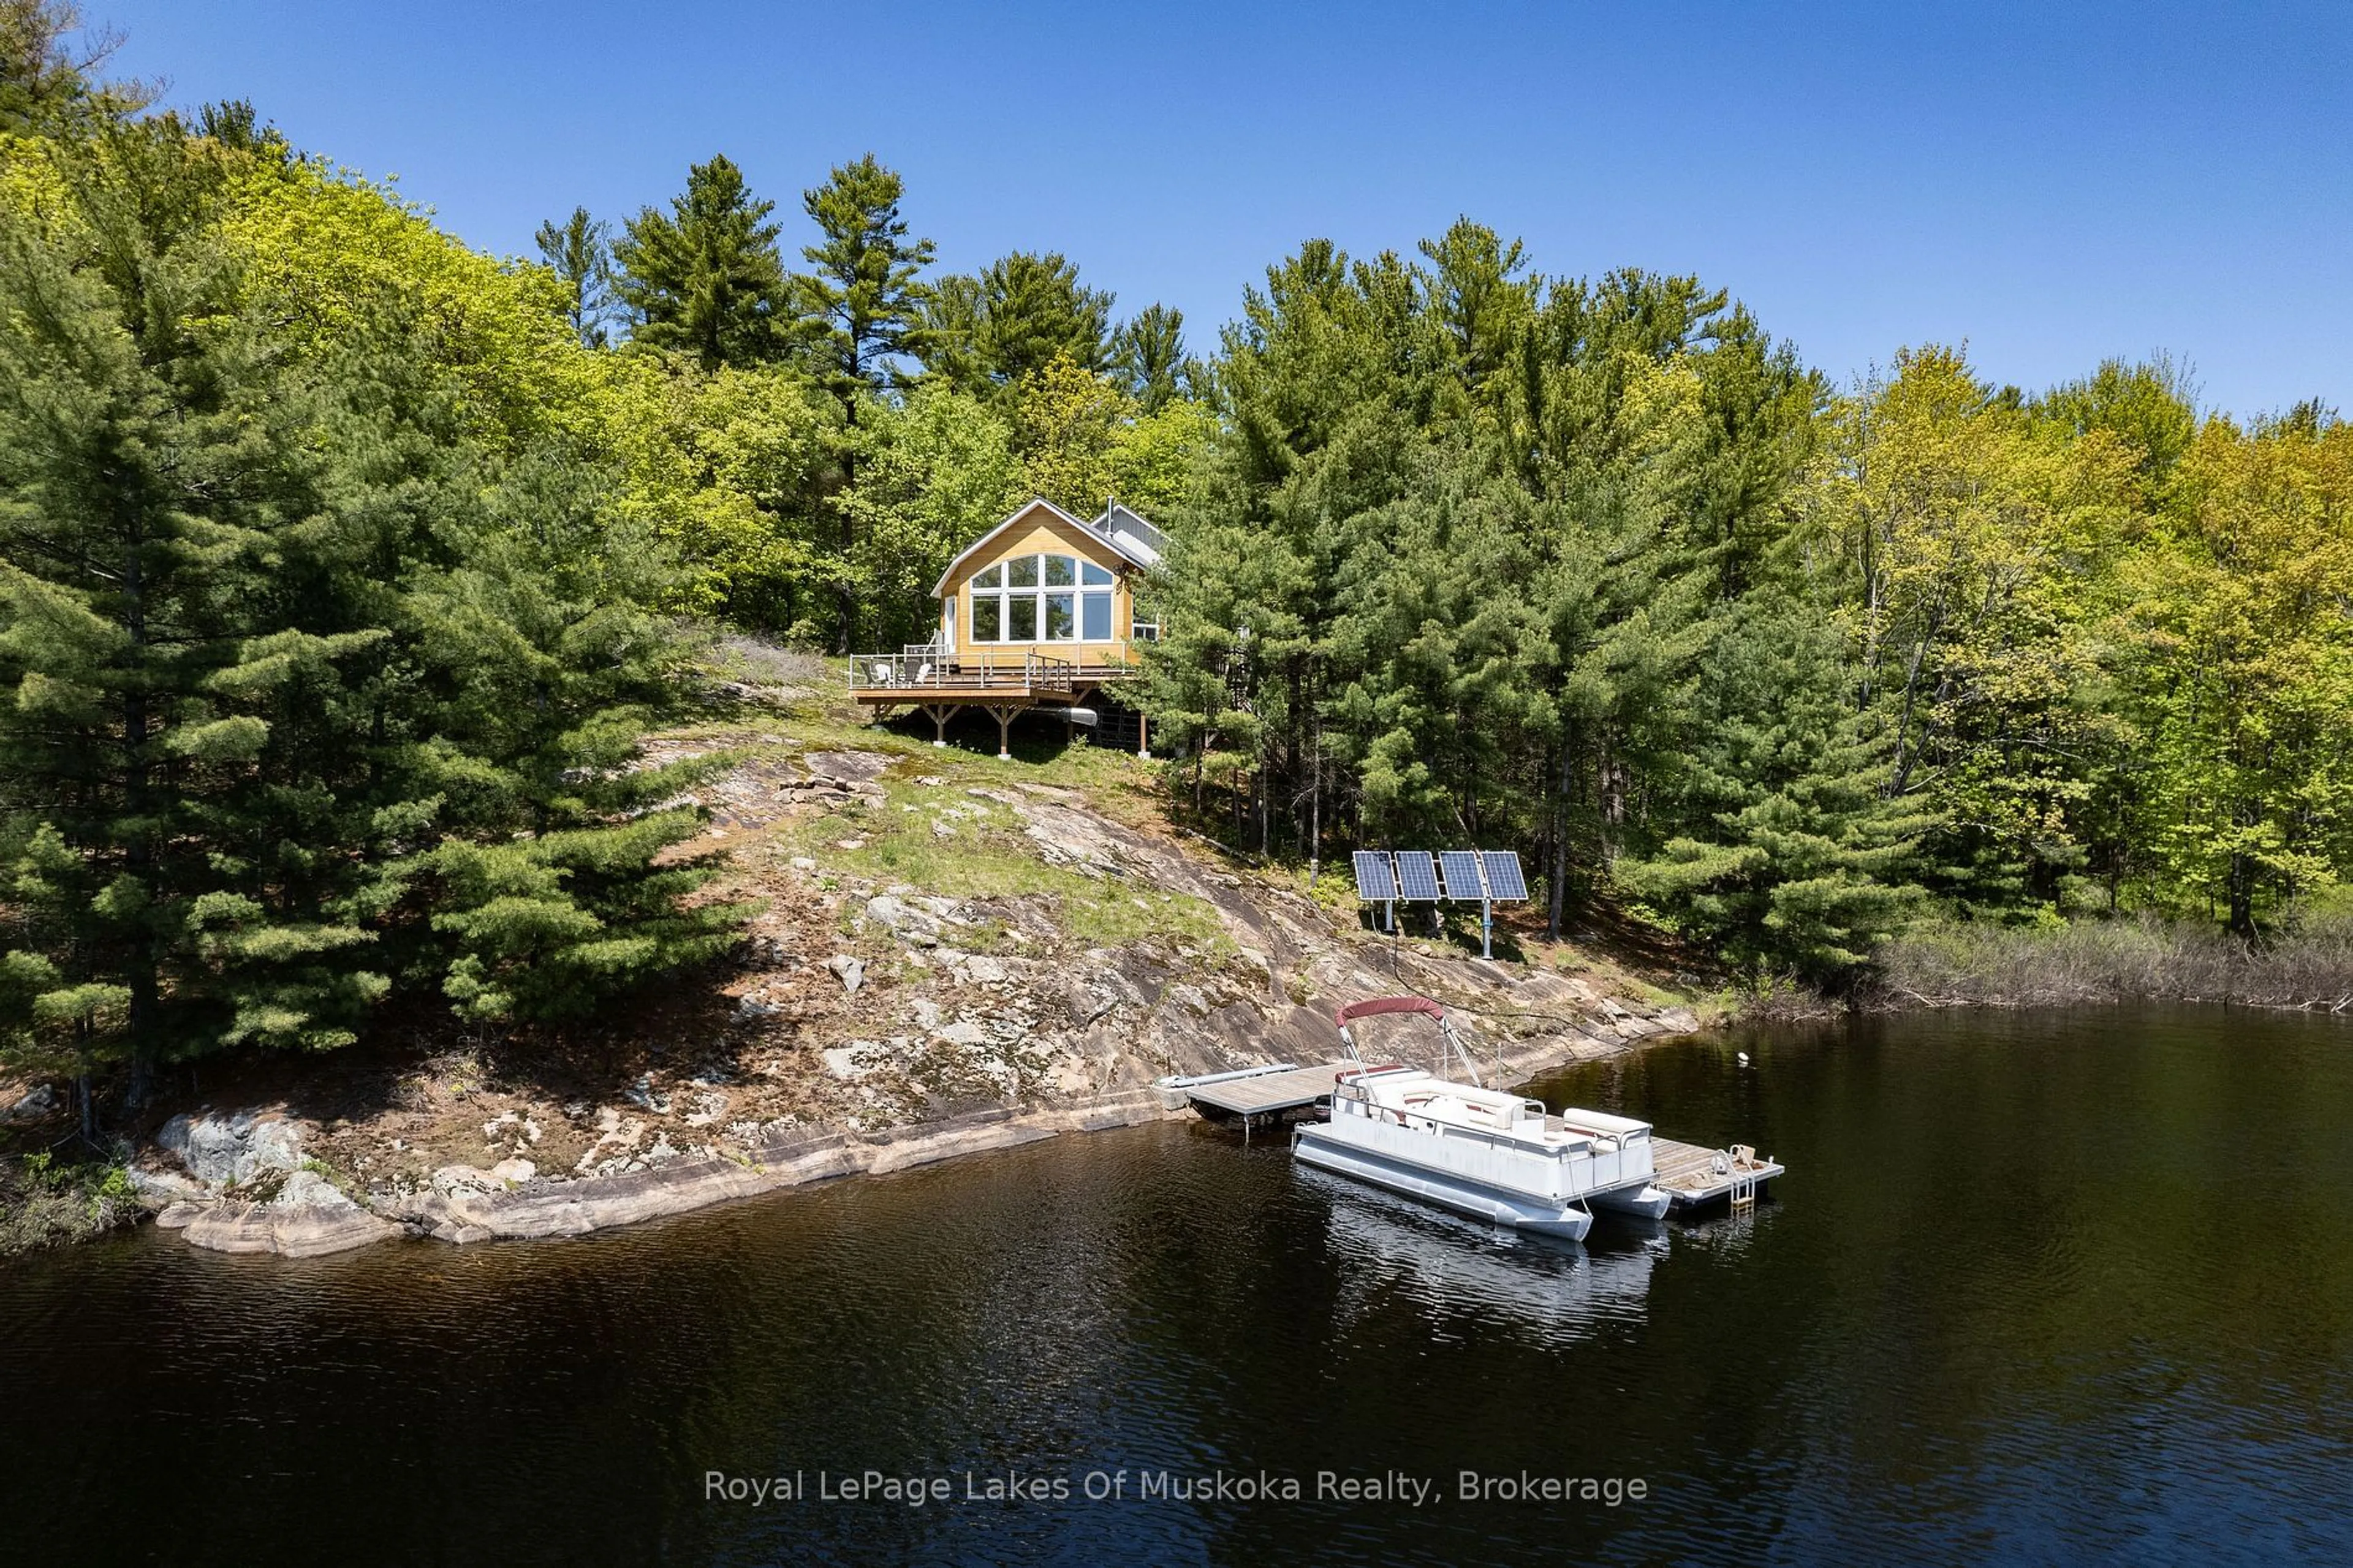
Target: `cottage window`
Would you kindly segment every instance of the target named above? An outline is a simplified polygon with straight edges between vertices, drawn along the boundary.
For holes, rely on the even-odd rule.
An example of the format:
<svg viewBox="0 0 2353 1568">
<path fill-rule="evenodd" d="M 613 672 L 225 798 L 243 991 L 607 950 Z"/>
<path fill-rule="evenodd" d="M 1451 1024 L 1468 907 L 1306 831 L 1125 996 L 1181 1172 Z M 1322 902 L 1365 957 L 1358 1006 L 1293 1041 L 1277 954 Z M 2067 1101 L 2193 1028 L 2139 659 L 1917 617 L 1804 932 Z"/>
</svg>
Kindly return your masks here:
<svg viewBox="0 0 2353 1568">
<path fill-rule="evenodd" d="M 1101 565 L 1069 554 L 1043 553 L 1013 558 L 988 567 L 970 579 L 971 634 L 974 643 L 1112 641 L 1113 573 Z"/>
<path fill-rule="evenodd" d="M 1081 565 L 1081 582 L 1089 591 L 1082 595 L 1082 622 L 1079 634 L 1082 639 L 1090 642 L 1106 642 L 1112 639 L 1113 573 L 1091 561 Z"/>
</svg>

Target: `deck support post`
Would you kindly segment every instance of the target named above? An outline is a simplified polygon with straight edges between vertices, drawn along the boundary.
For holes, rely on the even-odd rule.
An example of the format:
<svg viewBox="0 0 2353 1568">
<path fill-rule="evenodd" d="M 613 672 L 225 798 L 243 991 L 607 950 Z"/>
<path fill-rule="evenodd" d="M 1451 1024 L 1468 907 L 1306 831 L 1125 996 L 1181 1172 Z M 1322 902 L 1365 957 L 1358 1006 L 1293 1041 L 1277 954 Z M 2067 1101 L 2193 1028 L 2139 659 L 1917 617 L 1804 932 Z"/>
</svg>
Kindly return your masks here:
<svg viewBox="0 0 2353 1568">
<path fill-rule="evenodd" d="M 988 710 L 998 724 L 1000 731 L 1000 749 L 997 754 L 999 760 L 1010 760 L 1009 746 L 1009 725 L 1012 719 L 1021 711 L 1021 708 L 1002 704 L 991 704 Z"/>
<path fill-rule="evenodd" d="M 1148 718 L 1138 709 L 1138 746 L 1137 756 L 1139 760 L 1150 761 L 1150 754 L 1148 744 Z"/>
<path fill-rule="evenodd" d="M 934 722 L 935 729 L 934 747 L 944 747 L 944 726 L 961 708 L 962 704 L 934 703 L 924 705 L 923 710 Z"/>
</svg>

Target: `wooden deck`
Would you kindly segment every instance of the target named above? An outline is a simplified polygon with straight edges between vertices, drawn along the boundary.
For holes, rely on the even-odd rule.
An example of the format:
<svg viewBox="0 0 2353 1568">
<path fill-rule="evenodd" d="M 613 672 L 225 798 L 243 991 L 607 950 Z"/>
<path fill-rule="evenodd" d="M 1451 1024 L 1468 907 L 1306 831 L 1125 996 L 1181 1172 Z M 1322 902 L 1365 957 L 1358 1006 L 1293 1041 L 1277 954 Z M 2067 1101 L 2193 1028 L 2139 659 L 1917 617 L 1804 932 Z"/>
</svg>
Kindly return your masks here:
<svg viewBox="0 0 2353 1568">
<path fill-rule="evenodd" d="M 981 657 L 967 660 L 949 659 L 936 662 L 913 656 L 861 656 L 850 660 L 849 689 L 853 700 L 876 706 L 972 705 L 1016 704 L 1072 705 L 1097 689 L 1133 679 L 1140 672 L 1135 665 L 1124 663 L 1083 664 L 1046 658 L 996 660 Z"/>
<path fill-rule="evenodd" d="M 1207 1082 L 1172 1084 L 1171 1089 L 1179 1089 L 1197 1110 L 1227 1117 L 1261 1118 L 1309 1108 L 1330 1099 L 1337 1073 L 1353 1064 L 1343 1062 L 1229 1077 L 1222 1076 Z"/>
<path fill-rule="evenodd" d="M 983 654 L 955 657 L 920 648 L 899 655 L 860 655 L 849 660 L 849 690 L 853 700 L 871 707 L 880 718 L 903 709 L 922 711 L 934 723 L 934 745 L 944 745 L 947 723 L 965 708 L 981 709 L 997 721 L 1000 757 L 1009 756 L 1009 727 L 1016 716 L 1034 710 L 1071 710 L 1101 689 L 1138 674 L 1132 664 L 1081 664 L 1033 654 L 1000 659 Z M 1148 752 L 1139 730 L 1139 752 Z"/>
<path fill-rule="evenodd" d="M 1656 1174 L 1652 1184 L 1669 1193 L 1675 1210 L 1681 1211 L 1734 1199 L 1744 1191 L 1753 1194 L 1770 1180 L 1786 1173 L 1783 1166 L 1762 1157 L 1746 1163 L 1736 1162 L 1727 1151 L 1692 1145 L 1662 1138 L 1653 1132 L 1651 1141 Z M 1731 1169 L 1719 1173 L 1715 1164 L 1721 1157 Z"/>
<path fill-rule="evenodd" d="M 1000 679 L 993 683 L 943 681 L 918 688 L 871 684 L 854 685 L 850 689 L 853 700 L 876 707 L 921 707 L 934 704 L 985 707 L 1004 702 L 1027 706 L 1074 705 L 1093 686 L 1028 684 Z"/>
</svg>

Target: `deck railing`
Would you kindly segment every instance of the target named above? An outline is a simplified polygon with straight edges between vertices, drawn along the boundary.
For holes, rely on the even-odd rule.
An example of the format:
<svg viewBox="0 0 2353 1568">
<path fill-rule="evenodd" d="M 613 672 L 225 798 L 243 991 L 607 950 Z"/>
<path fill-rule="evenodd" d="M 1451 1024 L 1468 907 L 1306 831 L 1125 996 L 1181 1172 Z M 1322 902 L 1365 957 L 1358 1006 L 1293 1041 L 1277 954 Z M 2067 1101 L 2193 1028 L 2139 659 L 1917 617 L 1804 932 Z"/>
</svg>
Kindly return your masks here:
<svg viewBox="0 0 2353 1568">
<path fill-rule="evenodd" d="M 1023 657 L 1026 679 L 1033 689 L 1059 691 L 1067 694 L 1075 689 L 1075 665 L 1071 661 L 1032 653 Z"/>
<path fill-rule="evenodd" d="M 924 646 L 895 655 L 866 654 L 849 658 L 849 686 L 856 691 L 892 690 L 980 689 L 1070 694 L 1075 690 L 1077 668 L 1073 662 L 1031 652 L 1016 655 L 995 655 L 978 651 L 951 656 L 935 647 Z"/>
</svg>

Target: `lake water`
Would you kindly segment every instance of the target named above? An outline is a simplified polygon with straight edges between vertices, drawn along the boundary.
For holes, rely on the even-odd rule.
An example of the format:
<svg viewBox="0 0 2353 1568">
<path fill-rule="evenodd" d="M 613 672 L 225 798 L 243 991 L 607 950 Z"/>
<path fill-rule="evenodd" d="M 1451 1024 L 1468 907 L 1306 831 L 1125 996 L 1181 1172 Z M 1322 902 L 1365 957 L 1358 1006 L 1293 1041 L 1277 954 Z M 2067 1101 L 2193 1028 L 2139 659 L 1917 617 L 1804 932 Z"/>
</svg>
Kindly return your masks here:
<svg viewBox="0 0 2353 1568">
<path fill-rule="evenodd" d="M 151 1232 L 6 1266 L 0 1277 L 0 1556 L 11 1561 L 483 1563 L 1711 1562 L 2353 1562 L 2353 1024 L 2188 1010 L 1924 1017 L 1672 1046 L 1544 1081 L 1547 1098 L 1645 1116 L 1686 1142 L 1751 1142 L 1791 1168 L 1755 1216 L 1597 1234 L 1584 1247 L 1531 1245 L 1294 1168 L 1283 1146 L 1183 1123 L 1076 1138 L 882 1178 L 853 1180 L 585 1241 L 459 1247 L 417 1243 L 303 1262 L 210 1256 Z M 951 1491 L 921 1501 L 826 1496 L 866 1470 Z M 712 1497 L 729 1483 L 798 1475 L 798 1500 Z M 1407 1498 L 1317 1496 L 1321 1471 L 1382 1494 L 1402 1472 Z M 1572 1481 L 1566 1501 L 1507 1497 L 1523 1478 Z M 1243 1499 L 1261 1480 L 1300 1500 Z"/>
</svg>

